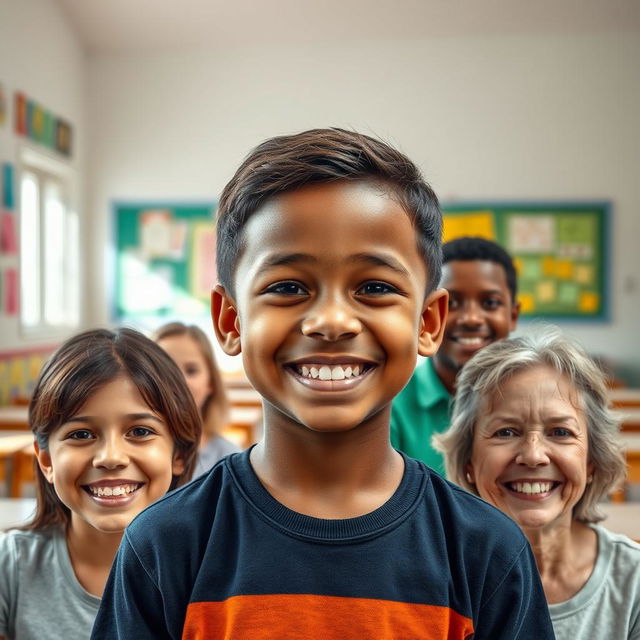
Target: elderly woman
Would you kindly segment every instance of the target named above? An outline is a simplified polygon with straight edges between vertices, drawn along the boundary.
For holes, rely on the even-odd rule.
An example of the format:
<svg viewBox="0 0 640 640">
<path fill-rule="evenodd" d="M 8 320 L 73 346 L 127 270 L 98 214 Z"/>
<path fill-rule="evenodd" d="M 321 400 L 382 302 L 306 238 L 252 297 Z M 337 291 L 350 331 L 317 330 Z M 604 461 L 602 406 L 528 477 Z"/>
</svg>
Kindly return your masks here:
<svg viewBox="0 0 640 640">
<path fill-rule="evenodd" d="M 595 524 L 603 519 L 596 504 L 624 477 L 625 463 L 617 438 L 618 424 L 610 412 L 602 373 L 584 351 L 552 328 L 538 335 L 501 340 L 479 351 L 459 374 L 450 430 L 434 438 L 434 443 L 445 455 L 447 477 L 488 501 L 515 520 L 527 536 L 535 556 L 558 640 L 620 640 L 640 638 L 640 545 Z"/>
</svg>

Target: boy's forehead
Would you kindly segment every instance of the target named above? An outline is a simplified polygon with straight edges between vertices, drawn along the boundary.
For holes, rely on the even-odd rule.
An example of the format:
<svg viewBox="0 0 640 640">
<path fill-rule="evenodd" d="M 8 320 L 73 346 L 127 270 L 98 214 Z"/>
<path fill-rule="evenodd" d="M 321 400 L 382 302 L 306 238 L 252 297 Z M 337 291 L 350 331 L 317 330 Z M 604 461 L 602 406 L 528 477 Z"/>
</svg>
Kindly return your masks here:
<svg viewBox="0 0 640 640">
<path fill-rule="evenodd" d="M 425 273 L 426 267 L 418 246 L 416 231 L 409 216 L 401 205 L 381 186 L 366 182 L 335 182 L 310 185 L 282 194 L 265 202 L 248 220 L 243 231 L 243 249 L 239 263 L 249 259 L 256 261 L 265 260 L 274 253 L 293 254 L 315 254 L 321 257 L 333 257 L 340 259 L 353 254 L 385 252 L 391 254 L 408 269 Z"/>
<path fill-rule="evenodd" d="M 507 291 L 509 290 L 505 268 L 499 263 L 489 260 L 451 260 L 443 264 L 442 271 L 442 279 L 441 286 L 448 288 L 450 286 L 461 287 L 465 287 L 469 285 L 482 286 L 485 288 L 499 288 Z"/>
<path fill-rule="evenodd" d="M 341 241 L 345 233 L 377 239 L 382 228 L 391 226 L 408 227 L 415 238 L 415 233 L 409 217 L 399 203 L 382 186 L 362 181 L 353 182 L 340 181 L 305 186 L 271 198 L 252 214 L 245 227 L 244 236 L 245 243 L 250 244 L 255 241 L 261 243 L 265 240 L 265 227 L 268 231 L 269 240 L 277 239 L 284 244 L 292 244 L 296 239 L 308 237 L 311 230 L 327 229 L 332 234 L 318 238 L 328 249 Z"/>
</svg>

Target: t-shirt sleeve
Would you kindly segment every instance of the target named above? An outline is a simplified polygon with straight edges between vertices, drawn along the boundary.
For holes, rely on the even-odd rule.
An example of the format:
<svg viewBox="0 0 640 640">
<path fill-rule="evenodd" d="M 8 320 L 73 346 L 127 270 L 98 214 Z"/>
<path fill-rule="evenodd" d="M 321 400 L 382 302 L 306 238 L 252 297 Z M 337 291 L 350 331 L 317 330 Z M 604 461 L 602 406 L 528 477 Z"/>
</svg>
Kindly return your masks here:
<svg viewBox="0 0 640 640">
<path fill-rule="evenodd" d="M 91 639 L 96 640 L 132 640 L 159 640 L 170 639 L 164 614 L 165 609 L 162 596 L 156 583 L 141 562 L 133 547 L 125 534 L 117 554 L 106 585 L 101 604 L 93 629 Z"/>
<path fill-rule="evenodd" d="M 7 533 L 0 533 L 0 637 L 9 637 L 13 624 L 13 617 L 15 614 L 15 605 L 17 585 L 17 576 L 18 572 L 17 563 L 17 551 L 14 542 L 14 537 Z"/>
<path fill-rule="evenodd" d="M 498 586 L 481 605 L 474 640 L 555 640 L 553 629 L 543 589 L 534 559 L 528 544 L 526 544 L 505 576 Z"/>
</svg>

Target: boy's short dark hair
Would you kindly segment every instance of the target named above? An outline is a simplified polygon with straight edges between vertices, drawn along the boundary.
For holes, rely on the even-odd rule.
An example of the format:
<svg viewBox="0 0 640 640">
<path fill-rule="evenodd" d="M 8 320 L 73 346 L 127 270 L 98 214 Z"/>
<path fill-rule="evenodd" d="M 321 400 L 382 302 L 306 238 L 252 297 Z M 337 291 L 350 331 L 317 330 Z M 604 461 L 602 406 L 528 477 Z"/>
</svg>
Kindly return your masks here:
<svg viewBox="0 0 640 640">
<path fill-rule="evenodd" d="M 442 254 L 441 250 L 442 220 L 437 196 L 423 178 L 418 168 L 403 154 L 381 141 L 366 135 L 337 128 L 308 130 L 294 135 L 274 137 L 263 142 L 252 151 L 223 190 L 219 203 L 217 227 L 217 263 L 218 277 L 222 285 L 234 296 L 233 273 L 242 249 L 242 231 L 247 221 L 268 199 L 307 185 L 346 180 L 372 181 L 389 190 L 410 217 L 417 233 L 419 249 L 425 260 L 428 278 L 427 293 L 434 289 L 440 281 Z"/>
<path fill-rule="evenodd" d="M 480 260 L 493 262 L 502 266 L 505 271 L 507 284 L 513 301 L 515 301 L 517 292 L 517 280 L 516 271 L 510 254 L 499 244 L 481 237 L 464 236 L 450 241 L 443 245 L 443 264 L 456 260 L 465 261 Z"/>
</svg>

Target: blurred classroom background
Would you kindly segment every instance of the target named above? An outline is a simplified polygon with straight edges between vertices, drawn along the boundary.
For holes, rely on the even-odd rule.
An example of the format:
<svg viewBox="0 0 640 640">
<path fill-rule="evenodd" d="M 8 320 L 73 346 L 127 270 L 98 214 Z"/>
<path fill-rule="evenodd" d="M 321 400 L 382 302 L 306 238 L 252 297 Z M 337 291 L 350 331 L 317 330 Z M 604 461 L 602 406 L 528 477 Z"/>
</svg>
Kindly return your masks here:
<svg viewBox="0 0 640 640">
<path fill-rule="evenodd" d="M 42 362 L 63 339 L 83 328 L 128 324 L 146 331 L 174 318 L 201 325 L 211 337 L 207 297 L 215 276 L 212 230 L 218 194 L 248 150 L 267 137 L 325 125 L 352 128 L 389 140 L 417 162 L 449 211 L 448 235 L 461 228 L 496 237 L 518 255 L 526 311 L 519 332 L 538 320 L 551 320 L 582 342 L 610 373 L 613 401 L 624 413 L 630 459 L 640 458 L 640 188 L 640 4 L 635 0 L 397 0 L 392 1 L 208 0 L 0 0 L 0 187 L 0 427 L 2 431 L 1 491 L 21 495 L 31 459 L 22 444 L 27 399 Z M 218 353 L 236 407 L 231 436 L 244 445 L 254 439 L 260 411 L 258 399 L 243 378 L 240 360 Z"/>
</svg>

